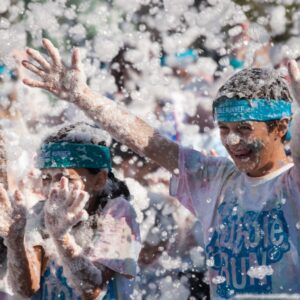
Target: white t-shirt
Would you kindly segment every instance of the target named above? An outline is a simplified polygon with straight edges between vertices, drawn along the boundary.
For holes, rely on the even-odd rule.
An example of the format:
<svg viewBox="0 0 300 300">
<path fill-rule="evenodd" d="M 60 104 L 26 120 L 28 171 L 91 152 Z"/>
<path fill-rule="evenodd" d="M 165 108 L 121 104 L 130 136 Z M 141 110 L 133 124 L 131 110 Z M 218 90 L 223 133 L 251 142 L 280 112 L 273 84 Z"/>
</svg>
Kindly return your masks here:
<svg viewBox="0 0 300 300">
<path fill-rule="evenodd" d="M 203 226 L 204 240 L 208 266 L 212 299 L 227 299 L 239 294 L 259 294 L 282 293 L 289 294 L 300 293 L 300 260 L 299 256 L 300 246 L 300 171 L 291 164 L 286 165 L 274 172 L 265 176 L 257 178 L 252 178 L 239 171 L 230 160 L 219 157 L 218 158 L 206 156 L 192 149 L 182 148 L 180 152 L 179 166 L 179 175 L 171 177 L 170 192 L 175 197 L 199 219 Z"/>
</svg>

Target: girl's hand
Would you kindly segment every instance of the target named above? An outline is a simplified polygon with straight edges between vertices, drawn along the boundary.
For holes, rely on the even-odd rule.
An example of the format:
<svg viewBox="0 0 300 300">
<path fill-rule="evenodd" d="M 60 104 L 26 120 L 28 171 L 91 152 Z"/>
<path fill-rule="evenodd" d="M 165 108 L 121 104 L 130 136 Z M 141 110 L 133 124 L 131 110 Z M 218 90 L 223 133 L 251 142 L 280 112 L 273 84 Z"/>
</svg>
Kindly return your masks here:
<svg viewBox="0 0 300 300">
<path fill-rule="evenodd" d="M 39 51 L 29 48 L 27 49 L 27 53 L 33 60 L 36 65 L 26 60 L 21 61 L 24 67 L 39 77 L 41 80 L 24 79 L 23 83 L 29 86 L 42 88 L 52 93 L 58 97 L 71 102 L 76 102 L 76 99 L 88 88 L 81 62 L 79 49 L 75 48 L 72 53 L 72 63 L 70 68 L 64 66 L 58 51 L 48 39 L 42 39 L 43 46 L 47 51 L 50 58 L 50 63 L 43 57 Z"/>
<path fill-rule="evenodd" d="M 47 199 L 47 195 L 45 195 L 43 189 L 42 174 L 40 170 L 38 169 L 31 169 L 27 174 L 27 175 L 18 182 L 18 187 L 22 192 L 26 199 L 30 199 L 31 203 L 35 203 L 39 201 Z"/>
<path fill-rule="evenodd" d="M 59 187 L 52 188 L 49 194 L 49 198 L 46 200 L 45 209 L 45 223 L 48 230 L 51 235 L 54 239 L 62 239 L 66 233 L 68 233 L 79 221 L 88 219 L 88 215 L 84 208 L 89 198 L 88 194 L 80 189 L 80 185 L 76 184 L 69 190 L 69 183 L 67 178 L 63 177 L 62 178 L 59 183 Z"/>
<path fill-rule="evenodd" d="M 7 238 L 10 242 L 19 237 L 23 238 L 25 229 L 26 221 L 26 216 L 27 212 L 25 204 L 24 198 L 20 191 L 16 189 L 14 196 L 10 197 L 5 189 L 1 185 L 0 190 L 0 237 Z"/>
</svg>

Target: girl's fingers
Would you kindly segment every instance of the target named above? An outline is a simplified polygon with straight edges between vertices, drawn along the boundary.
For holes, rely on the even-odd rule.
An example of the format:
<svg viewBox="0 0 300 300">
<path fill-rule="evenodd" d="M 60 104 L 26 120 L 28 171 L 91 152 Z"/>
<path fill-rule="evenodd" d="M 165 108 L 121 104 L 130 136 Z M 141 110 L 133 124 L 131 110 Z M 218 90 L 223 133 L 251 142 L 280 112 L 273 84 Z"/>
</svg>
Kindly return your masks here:
<svg viewBox="0 0 300 300">
<path fill-rule="evenodd" d="M 83 210 L 80 211 L 72 217 L 69 219 L 68 224 L 71 227 L 75 226 L 77 224 L 81 221 L 83 221 L 88 219 L 88 215 L 87 211 Z"/>
<path fill-rule="evenodd" d="M 38 63 L 42 67 L 45 72 L 49 72 L 51 68 L 51 67 L 48 61 L 41 55 L 39 51 L 29 48 L 26 51 L 29 56 Z"/>
<path fill-rule="evenodd" d="M 70 192 L 67 205 L 69 207 L 71 207 L 75 200 L 76 199 L 78 198 L 79 194 L 81 191 L 83 187 L 82 182 L 78 180 L 79 181 L 75 181 L 72 189 Z"/>
<path fill-rule="evenodd" d="M 59 197 L 62 204 L 64 204 L 64 206 L 67 206 L 68 197 L 69 193 L 69 180 L 65 177 L 63 176 L 60 181 L 59 186 Z"/>
<path fill-rule="evenodd" d="M 11 203 L 9 199 L 9 197 L 6 190 L 4 189 L 2 185 L 0 185 L 0 205 L 6 207 L 6 208 L 10 208 L 11 207 Z"/>
<path fill-rule="evenodd" d="M 42 42 L 44 47 L 47 51 L 52 60 L 54 65 L 59 67 L 62 66 L 60 55 L 58 49 L 54 47 L 54 45 L 47 39 L 43 39 Z"/>
<path fill-rule="evenodd" d="M 22 65 L 27 69 L 34 73 L 35 74 L 41 77 L 42 78 L 44 78 L 46 75 L 46 73 L 41 69 L 31 63 L 27 61 L 22 61 Z"/>
<path fill-rule="evenodd" d="M 74 202 L 78 197 L 81 190 L 78 188 L 74 187 L 71 191 L 68 198 L 67 207 L 71 207 Z"/>
<path fill-rule="evenodd" d="M 61 189 L 65 189 L 69 190 L 69 186 L 67 185 L 69 185 L 69 181 L 67 177 L 63 176 L 62 176 L 60 180 L 60 187 Z"/>
<path fill-rule="evenodd" d="M 73 202 L 69 209 L 69 212 L 76 214 L 83 210 L 85 206 L 89 199 L 89 196 L 87 192 L 81 191 L 78 196 Z"/>
<path fill-rule="evenodd" d="M 21 190 L 16 190 L 14 194 L 14 198 L 17 205 L 24 205 L 24 203 L 25 203 L 23 194 L 19 191 Z"/>
<path fill-rule="evenodd" d="M 210 151 L 210 155 L 214 157 L 218 157 L 218 154 L 215 149 L 211 149 Z"/>
<path fill-rule="evenodd" d="M 49 201 L 49 203 L 50 205 L 54 205 L 58 202 L 58 198 L 59 192 L 57 188 L 52 188 L 50 191 L 49 195 L 48 200 L 45 201 Z"/>
</svg>

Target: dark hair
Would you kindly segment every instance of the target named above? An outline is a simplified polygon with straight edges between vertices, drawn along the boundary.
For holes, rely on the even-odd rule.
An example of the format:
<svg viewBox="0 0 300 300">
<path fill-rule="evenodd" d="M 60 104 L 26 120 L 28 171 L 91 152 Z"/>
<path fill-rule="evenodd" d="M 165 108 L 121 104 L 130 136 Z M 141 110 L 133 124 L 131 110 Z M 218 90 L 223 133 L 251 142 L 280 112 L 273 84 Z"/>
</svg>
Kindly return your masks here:
<svg viewBox="0 0 300 300">
<path fill-rule="evenodd" d="M 99 135 L 104 134 L 98 126 L 82 122 L 79 122 L 62 128 L 57 132 L 47 137 L 43 142 L 43 144 L 64 142 L 82 144 L 95 144 L 105 146 L 107 146 L 104 138 L 99 137 Z M 129 189 L 126 184 L 122 181 L 116 178 L 112 172 L 113 171 L 108 171 L 108 182 L 107 186 L 97 198 L 98 203 L 97 208 L 99 207 L 103 208 L 109 200 L 117 197 L 122 196 L 129 201 L 130 195 Z M 96 174 L 103 170 L 99 169 L 95 169 L 90 168 L 86 169 L 92 174 Z M 82 133 L 77 135 L 76 133 Z"/>
<path fill-rule="evenodd" d="M 287 82 L 278 71 L 266 68 L 249 68 L 240 71 L 227 80 L 218 90 L 217 96 L 213 102 L 213 111 L 214 113 L 217 103 L 232 99 L 246 99 L 250 100 L 252 99 L 283 100 L 289 102 L 293 102 L 293 98 Z M 265 121 L 269 132 L 272 132 L 278 124 L 279 119 L 272 121 Z M 285 137 L 281 140 L 284 141 Z"/>
</svg>

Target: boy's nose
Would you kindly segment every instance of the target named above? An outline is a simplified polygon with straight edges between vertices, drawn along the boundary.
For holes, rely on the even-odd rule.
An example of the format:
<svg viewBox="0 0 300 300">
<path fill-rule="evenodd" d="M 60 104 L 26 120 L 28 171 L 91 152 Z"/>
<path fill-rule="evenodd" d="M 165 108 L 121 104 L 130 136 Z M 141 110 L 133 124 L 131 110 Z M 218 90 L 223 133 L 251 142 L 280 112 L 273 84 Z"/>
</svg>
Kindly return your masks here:
<svg viewBox="0 0 300 300">
<path fill-rule="evenodd" d="M 226 139 L 226 144 L 230 146 L 233 145 L 238 145 L 240 143 L 240 139 L 241 140 L 239 135 L 233 132 L 229 133 L 229 134 Z"/>
</svg>

